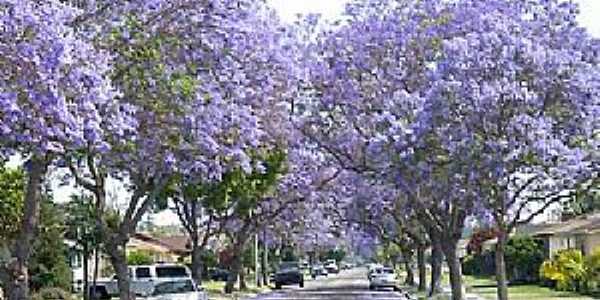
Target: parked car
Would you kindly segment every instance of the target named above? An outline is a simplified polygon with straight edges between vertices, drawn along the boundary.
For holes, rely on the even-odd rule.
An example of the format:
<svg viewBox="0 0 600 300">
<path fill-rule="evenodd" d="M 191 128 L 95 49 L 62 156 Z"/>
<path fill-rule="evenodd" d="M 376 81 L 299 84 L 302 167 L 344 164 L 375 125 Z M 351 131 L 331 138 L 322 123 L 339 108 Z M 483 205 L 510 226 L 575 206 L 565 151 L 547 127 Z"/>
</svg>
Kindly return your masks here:
<svg viewBox="0 0 600 300">
<path fill-rule="evenodd" d="M 214 281 L 227 281 L 229 276 L 230 272 L 227 270 L 219 268 L 212 268 L 208 270 L 208 278 L 209 278 Z"/>
<path fill-rule="evenodd" d="M 328 273 L 332 274 L 339 273 L 339 269 L 335 260 L 328 260 L 324 266 Z"/>
<path fill-rule="evenodd" d="M 370 278 L 369 287 L 370 290 L 375 290 L 379 288 L 392 288 L 396 291 L 399 290 L 399 283 L 398 278 L 392 268 L 385 267 L 379 268 L 374 269 Z"/>
<path fill-rule="evenodd" d="M 156 284 L 177 279 L 191 279 L 191 272 L 186 266 L 174 264 L 157 264 L 153 265 L 128 266 L 131 283 L 130 290 L 139 296 L 145 296 L 151 294 Z M 117 275 L 113 275 L 112 277 L 99 279 L 93 291 L 91 289 L 94 287 L 90 287 L 90 294 L 95 296 L 96 299 L 106 300 L 119 295 L 117 280 Z"/>
<path fill-rule="evenodd" d="M 307 261 L 303 261 L 301 262 L 300 262 L 299 266 L 301 270 L 305 270 L 309 269 L 310 266 L 308 262 Z"/>
<path fill-rule="evenodd" d="M 298 284 L 302 289 L 304 286 L 304 281 L 303 274 L 300 270 L 298 262 L 282 262 L 278 270 L 273 277 L 273 281 L 276 289 L 280 289 L 283 285 L 293 285 Z"/>
<path fill-rule="evenodd" d="M 383 265 L 372 263 L 367 266 L 368 271 L 367 272 L 368 281 L 369 279 L 370 281 L 373 274 L 377 269 L 382 268 L 383 268 Z"/>
<path fill-rule="evenodd" d="M 177 280 L 167 281 L 161 282 L 155 285 L 151 294 L 151 295 L 145 297 L 145 300 L 208 300 L 207 294 L 203 290 L 200 286 L 199 288 L 192 279 L 183 279 L 181 280 Z"/>
<path fill-rule="evenodd" d="M 348 270 L 354 268 L 354 264 L 353 264 L 349 262 L 343 262 L 341 268 L 343 270 Z"/>
<path fill-rule="evenodd" d="M 312 278 L 316 278 L 319 276 L 328 276 L 328 273 L 324 266 L 320 264 L 316 264 L 311 267 L 311 274 Z"/>
</svg>

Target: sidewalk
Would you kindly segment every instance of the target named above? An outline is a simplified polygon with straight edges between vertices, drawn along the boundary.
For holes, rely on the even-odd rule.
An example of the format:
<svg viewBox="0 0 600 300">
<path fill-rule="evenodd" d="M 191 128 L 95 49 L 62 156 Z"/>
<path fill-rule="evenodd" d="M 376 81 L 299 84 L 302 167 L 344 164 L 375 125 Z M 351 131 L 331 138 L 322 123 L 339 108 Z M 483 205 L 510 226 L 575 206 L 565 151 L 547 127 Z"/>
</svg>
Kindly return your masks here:
<svg viewBox="0 0 600 300">
<path fill-rule="evenodd" d="M 418 299 L 437 300 L 452 300 L 451 293 L 451 287 L 448 285 L 443 285 L 441 293 L 432 297 L 425 296 L 427 295 L 416 291 L 416 287 L 403 286 L 402 288 L 405 289 L 418 296 Z M 472 293 L 467 293 L 465 290 L 465 300 L 485 300 L 485 298 L 479 295 Z M 416 286 L 418 286 L 418 278 L 415 279 Z"/>
<path fill-rule="evenodd" d="M 210 281 L 203 284 L 203 286 L 208 295 L 209 299 L 214 300 L 238 300 L 251 298 L 263 294 L 270 292 L 271 290 L 269 286 L 257 287 L 253 284 L 248 283 L 248 289 L 245 291 L 235 291 L 231 294 L 225 294 L 223 291 L 225 284 L 224 282 L 218 282 Z"/>
</svg>

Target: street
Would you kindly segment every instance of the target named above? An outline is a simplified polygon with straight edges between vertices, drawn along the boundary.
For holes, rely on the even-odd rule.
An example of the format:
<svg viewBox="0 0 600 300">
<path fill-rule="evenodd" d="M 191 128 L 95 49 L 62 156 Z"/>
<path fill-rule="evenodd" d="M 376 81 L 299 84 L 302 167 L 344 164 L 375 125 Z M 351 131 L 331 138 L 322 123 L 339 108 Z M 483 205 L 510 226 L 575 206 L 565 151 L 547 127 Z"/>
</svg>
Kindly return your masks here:
<svg viewBox="0 0 600 300">
<path fill-rule="evenodd" d="M 296 286 L 283 287 L 281 290 L 262 295 L 251 299 L 258 300 L 286 300 L 290 299 L 299 300 L 361 300 L 366 299 L 389 300 L 397 300 L 406 299 L 401 292 L 395 292 L 390 290 L 370 291 L 368 287 L 368 282 L 365 268 L 359 268 L 351 270 L 343 271 L 339 274 L 331 275 L 327 277 L 320 277 L 316 280 L 306 281 L 303 290 Z"/>
</svg>

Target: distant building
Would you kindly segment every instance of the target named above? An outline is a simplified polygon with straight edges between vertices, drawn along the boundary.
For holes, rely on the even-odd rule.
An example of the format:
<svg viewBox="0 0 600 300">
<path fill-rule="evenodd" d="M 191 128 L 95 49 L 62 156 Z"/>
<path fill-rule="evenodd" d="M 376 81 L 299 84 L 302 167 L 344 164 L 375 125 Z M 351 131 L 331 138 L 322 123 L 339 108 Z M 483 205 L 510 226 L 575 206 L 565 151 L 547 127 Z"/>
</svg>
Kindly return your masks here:
<svg viewBox="0 0 600 300">
<path fill-rule="evenodd" d="M 181 261 L 191 254 L 191 245 L 188 238 L 182 235 L 163 237 L 155 237 L 146 233 L 136 233 L 130 239 L 126 248 L 126 252 L 137 251 L 144 251 L 152 255 L 154 262 L 158 262 L 173 263 Z M 73 241 L 65 239 L 65 243 L 68 247 L 68 257 L 72 271 L 73 285 L 73 290 L 80 293 L 83 289 L 84 274 L 83 263 L 83 250 Z M 111 267 L 110 261 L 107 255 L 103 253 L 99 253 L 98 269 L 101 277 L 103 271 Z M 94 266 L 94 253 L 92 250 L 88 262 L 89 280 L 92 281 Z"/>
<path fill-rule="evenodd" d="M 138 250 L 146 251 L 152 254 L 155 262 L 177 262 L 182 260 L 191 254 L 191 244 L 188 237 L 183 235 L 163 237 L 157 237 L 144 233 L 135 233 L 132 237 L 127 245 L 127 252 Z"/>
<path fill-rule="evenodd" d="M 544 245 L 545 255 L 546 258 L 551 258 L 557 251 L 567 249 L 576 249 L 581 251 L 584 256 L 589 255 L 594 251 L 600 248 L 600 213 L 598 213 L 570 218 L 568 220 L 534 224 L 529 224 L 518 227 L 511 235 L 522 235 L 529 236 L 542 241 Z M 494 250 L 497 239 L 493 238 L 484 242 L 483 247 L 484 250 Z"/>
<path fill-rule="evenodd" d="M 530 225 L 521 227 L 517 229 L 517 233 L 528 235 L 543 241 L 546 252 L 546 257 L 552 257 L 557 251 L 565 249 L 577 249 L 582 251 L 583 255 L 589 255 L 595 250 L 600 248 L 600 213 L 572 218 L 562 222 Z"/>
</svg>

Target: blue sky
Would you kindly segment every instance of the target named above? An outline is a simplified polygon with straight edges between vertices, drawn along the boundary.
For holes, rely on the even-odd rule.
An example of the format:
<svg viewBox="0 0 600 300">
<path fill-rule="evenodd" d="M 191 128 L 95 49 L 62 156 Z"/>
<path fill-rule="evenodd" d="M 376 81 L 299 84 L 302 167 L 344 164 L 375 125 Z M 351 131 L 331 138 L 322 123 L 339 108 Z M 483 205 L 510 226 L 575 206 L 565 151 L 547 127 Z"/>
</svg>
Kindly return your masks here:
<svg viewBox="0 0 600 300">
<path fill-rule="evenodd" d="M 319 13 L 327 18 L 332 19 L 340 15 L 347 0 L 267 0 L 279 13 L 284 20 L 293 21 L 297 13 L 307 14 L 305 13 Z M 580 5 L 581 14 L 579 21 L 584 26 L 595 36 L 600 38 L 600 0 L 573 0 Z"/>
</svg>

